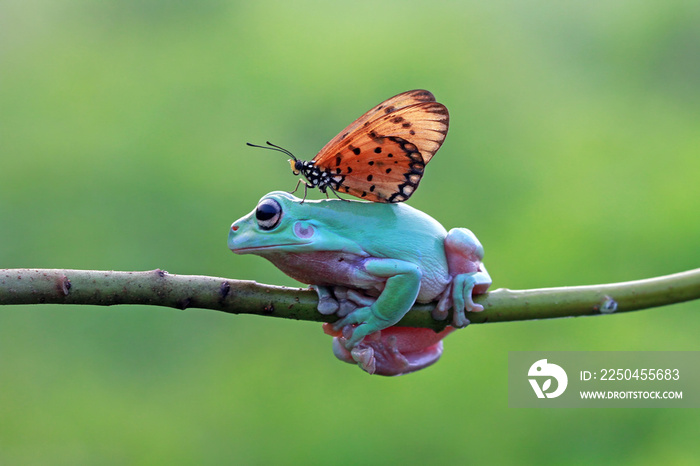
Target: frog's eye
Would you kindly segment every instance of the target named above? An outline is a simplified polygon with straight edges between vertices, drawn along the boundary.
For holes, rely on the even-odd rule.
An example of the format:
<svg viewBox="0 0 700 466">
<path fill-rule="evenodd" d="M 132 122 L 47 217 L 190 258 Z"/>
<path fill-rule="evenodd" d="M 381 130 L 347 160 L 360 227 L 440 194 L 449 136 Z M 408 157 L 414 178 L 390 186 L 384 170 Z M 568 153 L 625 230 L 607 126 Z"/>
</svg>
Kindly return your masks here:
<svg viewBox="0 0 700 466">
<path fill-rule="evenodd" d="M 258 204 L 255 214 L 260 228 L 264 230 L 270 230 L 277 226 L 282 216 L 282 210 L 280 204 L 273 199 L 265 199 Z"/>
</svg>

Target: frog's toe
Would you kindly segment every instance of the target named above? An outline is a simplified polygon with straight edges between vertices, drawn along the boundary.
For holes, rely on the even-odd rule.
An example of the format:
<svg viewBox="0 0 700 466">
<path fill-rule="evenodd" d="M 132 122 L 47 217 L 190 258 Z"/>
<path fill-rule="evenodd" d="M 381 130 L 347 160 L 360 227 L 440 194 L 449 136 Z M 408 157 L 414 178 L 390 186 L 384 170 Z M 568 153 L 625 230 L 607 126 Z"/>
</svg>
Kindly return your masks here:
<svg viewBox="0 0 700 466">
<path fill-rule="evenodd" d="M 344 317 L 332 324 L 333 326 L 333 330 L 338 331 L 342 330 L 345 326 L 348 326 L 354 323 L 352 318 L 352 314 L 349 315 Z"/>
<path fill-rule="evenodd" d="M 479 304 L 474 303 L 472 296 L 476 284 L 475 273 L 468 273 L 456 276 L 453 281 L 453 291 L 452 295 L 453 301 L 453 305 L 455 312 L 455 316 L 459 311 L 463 314 L 465 310 L 468 312 L 478 312 L 483 311 L 483 307 Z"/>
<path fill-rule="evenodd" d="M 348 289 L 347 291 L 346 298 L 352 302 L 358 307 L 368 307 L 372 305 L 377 299 L 377 298 L 369 296 L 357 290 L 353 289 Z"/>
<path fill-rule="evenodd" d="M 334 287 L 328 287 L 329 292 L 331 293 L 337 305 L 336 306 L 333 312 L 340 317 L 344 317 L 358 307 L 348 300 L 348 289 L 340 286 Z"/>
<path fill-rule="evenodd" d="M 351 313 L 342 318 L 333 324 L 334 330 L 339 330 L 346 326 L 354 324 L 360 324 L 365 322 L 371 315 L 371 309 L 368 307 L 356 309 Z"/>
<path fill-rule="evenodd" d="M 470 304 L 470 308 L 468 308 L 468 311 L 471 312 L 481 312 L 485 309 L 484 308 L 481 304 L 474 303 L 471 299 L 469 300 Z"/>
<path fill-rule="evenodd" d="M 345 299 L 339 300 L 339 308 L 337 312 L 338 317 L 344 317 L 356 310 L 357 306 L 352 302 Z"/>
<path fill-rule="evenodd" d="M 453 290 L 453 322 L 459 329 L 461 326 L 457 324 L 458 315 L 461 314 L 463 317 L 465 308 L 465 297 L 462 283 L 455 283 Z"/>
<path fill-rule="evenodd" d="M 398 348 L 396 336 L 391 335 L 374 344 L 379 351 L 375 351 L 376 368 L 375 372 L 381 375 L 400 375 L 409 371 L 410 367 L 409 361 L 405 355 Z"/>
<path fill-rule="evenodd" d="M 332 292 L 330 288 L 328 287 L 312 285 L 312 287 L 316 292 L 318 296 L 319 300 L 317 308 L 320 313 L 324 315 L 330 315 L 336 312 L 339 308 L 338 301 L 334 297 Z"/>
<path fill-rule="evenodd" d="M 475 284 L 471 276 L 470 279 L 465 281 L 463 287 L 464 305 L 464 309 L 468 312 L 480 312 L 484 310 L 483 306 L 473 302 L 473 292 Z"/>
<path fill-rule="evenodd" d="M 469 325 L 470 323 L 469 319 L 467 319 L 463 310 L 459 311 L 456 309 L 454 310 L 453 319 L 453 326 L 457 328 L 463 328 Z"/>
<path fill-rule="evenodd" d="M 374 332 L 367 323 L 362 323 L 353 328 L 353 332 L 351 336 L 346 340 L 345 345 L 348 349 L 354 348 L 354 347 L 362 342 L 365 337 Z"/>
<path fill-rule="evenodd" d="M 362 343 L 365 343 L 365 338 L 373 339 L 372 335 L 377 331 L 377 327 L 366 322 L 362 322 L 355 326 L 347 325 L 343 328 L 343 343 L 346 348 L 350 350 Z"/>
<path fill-rule="evenodd" d="M 448 311 L 452 305 L 451 295 L 452 285 L 450 284 L 441 296 L 435 308 L 431 312 L 432 318 L 436 320 L 445 320 L 448 315 Z"/>
<path fill-rule="evenodd" d="M 338 359 L 347 363 L 355 364 L 357 362 L 353 358 L 350 352 L 343 345 L 340 337 L 334 337 L 333 340 L 332 347 L 333 353 Z"/>
<path fill-rule="evenodd" d="M 321 314 L 326 315 L 330 315 L 334 313 L 339 310 L 339 306 L 338 302 L 332 299 L 328 298 L 320 298 L 317 309 Z"/>
<path fill-rule="evenodd" d="M 369 296 L 368 296 L 356 290 L 337 287 L 334 292 L 339 304 L 339 308 L 336 314 L 340 317 L 343 317 L 353 312 L 358 308 L 371 306 L 377 299 Z"/>
<path fill-rule="evenodd" d="M 376 371 L 376 361 L 374 349 L 370 346 L 361 345 L 363 346 L 357 346 L 351 350 L 351 354 L 353 359 L 361 369 L 369 373 L 370 374 L 374 374 Z"/>
<path fill-rule="evenodd" d="M 410 371 L 410 364 L 406 357 L 399 350 L 397 344 L 397 337 L 392 335 L 386 338 L 381 338 L 381 330 L 366 336 L 362 343 L 360 343 L 350 351 L 353 361 L 363 370 L 370 374 L 387 375 L 398 375 Z"/>
<path fill-rule="evenodd" d="M 376 359 L 373 347 L 368 345 L 360 345 L 348 350 L 344 344 L 345 340 L 352 335 L 352 327 L 349 326 L 343 329 L 343 337 L 334 337 L 332 346 L 334 355 L 342 361 L 352 364 L 356 364 L 362 369 L 371 374 L 376 373 Z"/>
<path fill-rule="evenodd" d="M 437 306 L 431 311 L 431 315 L 434 320 L 436 320 L 441 321 L 446 319 L 448 314 L 447 309 L 441 309 L 441 308 Z"/>
</svg>

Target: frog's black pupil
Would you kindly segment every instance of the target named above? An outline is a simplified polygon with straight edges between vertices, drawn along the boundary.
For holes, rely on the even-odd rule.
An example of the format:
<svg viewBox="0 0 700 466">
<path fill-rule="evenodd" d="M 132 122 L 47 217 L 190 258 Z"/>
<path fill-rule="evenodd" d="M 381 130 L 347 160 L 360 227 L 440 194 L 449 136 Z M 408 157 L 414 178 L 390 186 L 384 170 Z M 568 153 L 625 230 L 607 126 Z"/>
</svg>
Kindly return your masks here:
<svg viewBox="0 0 700 466">
<path fill-rule="evenodd" d="M 264 203 L 260 205 L 256 211 L 256 216 L 257 220 L 261 221 L 265 221 L 269 220 L 275 216 L 279 212 L 279 208 L 275 205 Z"/>
<path fill-rule="evenodd" d="M 280 223 L 282 209 L 279 203 L 273 199 L 264 199 L 256 208 L 255 214 L 259 227 L 263 230 L 270 230 L 276 227 Z"/>
</svg>

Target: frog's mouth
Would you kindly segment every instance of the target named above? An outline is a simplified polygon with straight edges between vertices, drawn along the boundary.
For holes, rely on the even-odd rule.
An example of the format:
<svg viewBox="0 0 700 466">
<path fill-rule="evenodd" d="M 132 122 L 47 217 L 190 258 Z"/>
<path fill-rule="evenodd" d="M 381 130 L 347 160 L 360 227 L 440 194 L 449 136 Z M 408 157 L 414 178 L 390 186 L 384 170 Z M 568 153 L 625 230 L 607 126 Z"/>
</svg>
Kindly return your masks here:
<svg viewBox="0 0 700 466">
<path fill-rule="evenodd" d="M 236 253 L 243 253 L 257 251 L 272 249 L 277 249 L 289 247 L 296 247 L 311 244 L 311 242 L 301 242 L 299 243 L 289 243 L 281 244 L 265 245 L 257 246 L 235 247 L 231 248 L 232 251 Z"/>
</svg>

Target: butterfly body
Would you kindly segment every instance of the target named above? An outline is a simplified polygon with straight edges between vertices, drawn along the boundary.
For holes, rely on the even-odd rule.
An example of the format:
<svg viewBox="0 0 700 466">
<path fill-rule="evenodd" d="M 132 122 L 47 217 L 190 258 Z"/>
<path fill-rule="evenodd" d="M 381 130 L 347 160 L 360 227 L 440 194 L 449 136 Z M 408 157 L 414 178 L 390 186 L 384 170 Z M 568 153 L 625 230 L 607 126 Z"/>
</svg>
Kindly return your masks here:
<svg viewBox="0 0 700 466">
<path fill-rule="evenodd" d="M 345 193 L 370 201 L 386 203 L 404 202 L 415 192 L 424 173 L 425 166 L 442 144 L 448 131 L 449 114 L 445 106 L 436 102 L 432 93 L 424 90 L 414 90 L 397 95 L 374 107 L 352 123 L 322 148 L 311 161 L 298 160 L 290 152 L 270 144 L 274 148 L 291 156 L 290 164 L 293 172 L 306 178 L 305 188 L 317 188 L 326 195 L 329 190 L 336 194 Z"/>
</svg>

